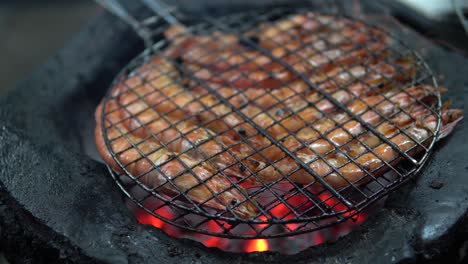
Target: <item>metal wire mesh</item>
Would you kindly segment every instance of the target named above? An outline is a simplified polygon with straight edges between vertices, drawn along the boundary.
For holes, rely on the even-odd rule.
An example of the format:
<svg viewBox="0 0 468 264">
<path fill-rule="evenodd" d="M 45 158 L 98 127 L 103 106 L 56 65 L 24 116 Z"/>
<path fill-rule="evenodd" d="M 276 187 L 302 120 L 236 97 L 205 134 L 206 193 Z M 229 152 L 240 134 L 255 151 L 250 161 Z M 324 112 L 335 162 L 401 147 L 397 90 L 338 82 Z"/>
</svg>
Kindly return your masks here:
<svg viewBox="0 0 468 264">
<path fill-rule="evenodd" d="M 380 198 L 388 194 L 421 169 L 435 141 L 440 125 L 440 96 L 434 78 L 421 58 L 386 31 L 357 20 L 337 15 L 321 15 L 297 8 L 279 8 L 271 10 L 246 12 L 217 18 L 211 17 L 159 41 L 130 63 L 120 74 L 102 103 L 101 124 L 106 147 L 116 164 L 110 171 L 125 194 L 148 213 L 172 225 L 192 231 L 229 238 L 268 238 L 294 235 L 321 229 L 349 219 Z M 422 123 L 435 119 L 435 127 L 427 130 Z M 301 17 L 305 18 L 292 24 L 284 19 Z M 415 138 L 415 128 L 426 131 L 419 138 Z M 153 35 L 160 35 L 168 28 L 158 28 Z"/>
</svg>

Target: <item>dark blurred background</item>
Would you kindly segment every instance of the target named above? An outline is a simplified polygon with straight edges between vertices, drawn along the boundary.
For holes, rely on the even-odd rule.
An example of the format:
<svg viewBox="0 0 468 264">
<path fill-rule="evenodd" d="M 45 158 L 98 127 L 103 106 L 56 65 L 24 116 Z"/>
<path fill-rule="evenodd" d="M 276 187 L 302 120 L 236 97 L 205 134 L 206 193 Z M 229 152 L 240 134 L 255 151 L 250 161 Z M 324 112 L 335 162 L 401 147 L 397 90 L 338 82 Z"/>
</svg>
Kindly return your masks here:
<svg viewBox="0 0 468 264">
<path fill-rule="evenodd" d="M 51 56 L 76 34 L 98 11 L 97 5 L 91 0 L 0 0 L 0 95 L 4 93 L 9 89 L 13 87 L 17 81 L 29 73 L 36 67 L 40 66 L 45 60 Z"/>
</svg>

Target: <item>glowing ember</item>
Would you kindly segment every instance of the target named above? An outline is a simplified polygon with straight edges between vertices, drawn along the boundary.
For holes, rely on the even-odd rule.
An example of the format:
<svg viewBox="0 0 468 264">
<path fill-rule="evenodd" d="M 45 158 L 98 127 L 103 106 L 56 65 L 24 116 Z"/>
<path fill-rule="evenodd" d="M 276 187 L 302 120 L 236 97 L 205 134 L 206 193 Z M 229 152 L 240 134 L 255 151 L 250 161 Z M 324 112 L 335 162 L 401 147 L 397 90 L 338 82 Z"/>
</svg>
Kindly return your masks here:
<svg viewBox="0 0 468 264">
<path fill-rule="evenodd" d="M 157 228 L 162 229 L 165 222 L 147 213 L 140 213 L 137 219 L 141 224 L 147 225 L 151 225 Z"/>
<path fill-rule="evenodd" d="M 368 218 L 368 212 L 357 212 L 349 209 L 336 198 L 326 191 L 316 194 L 317 202 L 310 201 L 307 197 L 297 194 L 293 196 L 284 198 L 284 203 L 273 204 L 267 209 L 268 214 L 258 216 L 257 220 L 265 223 L 251 224 L 239 224 L 235 225 L 218 219 L 207 220 L 201 216 L 192 214 L 180 216 L 179 211 L 151 197 L 143 203 L 146 208 L 153 208 L 154 213 L 171 222 L 176 223 L 180 226 L 196 226 L 200 229 L 215 234 L 225 234 L 250 235 L 254 237 L 259 234 L 263 236 L 273 235 L 277 232 L 289 232 L 300 231 L 315 223 L 289 223 L 273 228 L 267 222 L 275 218 L 280 221 L 294 219 L 301 215 L 310 216 L 315 214 L 317 209 L 309 210 L 313 208 L 317 208 L 316 204 L 326 207 L 338 213 L 338 217 L 349 218 L 339 224 L 313 232 L 285 237 L 266 239 L 261 238 L 251 239 L 237 239 L 214 236 L 185 230 L 161 220 L 128 201 L 127 204 L 141 224 L 153 226 L 162 230 L 169 235 L 178 238 L 188 238 L 199 242 L 208 247 L 212 247 L 231 252 L 254 252 L 277 251 L 286 254 L 295 254 L 310 247 L 330 241 L 334 241 L 355 229 Z"/>
<path fill-rule="evenodd" d="M 206 247 L 216 247 L 220 245 L 218 244 L 221 239 L 222 238 L 212 236 L 211 235 L 208 239 L 202 242 Z"/>
<path fill-rule="evenodd" d="M 317 234 L 314 239 L 315 244 L 318 245 L 324 243 L 325 243 L 325 238 L 321 233 L 317 233 Z"/>
<path fill-rule="evenodd" d="M 207 247 L 215 247 L 225 251 L 236 252 L 254 252 L 277 251 L 287 254 L 293 254 L 312 246 L 318 245 L 329 241 L 333 241 L 345 235 L 354 229 L 367 219 L 366 213 L 361 212 L 354 215 L 355 211 L 350 211 L 342 214 L 345 218 L 353 215 L 350 219 L 340 224 L 321 230 L 305 234 L 281 238 L 269 239 L 231 239 L 185 231 L 161 220 L 153 216 L 140 208 L 132 208 L 140 224 L 149 225 L 161 229 L 169 235 L 179 238 L 187 238 L 198 241 Z M 294 218 L 294 214 L 285 204 L 279 204 L 271 209 L 270 213 L 280 219 L 290 219 Z M 227 222 L 211 220 L 205 223 L 208 231 L 215 233 L 221 233 L 231 227 Z M 341 211 L 347 208 L 335 200 L 323 196 L 323 202 L 337 211 Z M 174 219 L 176 214 L 166 207 L 155 210 L 155 213 L 168 219 Z M 284 226 L 291 231 L 300 229 L 303 224 L 299 223 L 289 223 Z M 268 228 L 268 224 L 256 224 L 257 230 Z M 244 232 L 254 235 L 255 232 L 246 228 Z M 267 216 L 262 216 L 257 219 L 263 221 L 267 221 Z M 300 204 L 299 200 L 296 202 L 288 201 L 292 205 Z"/>
<path fill-rule="evenodd" d="M 139 210 L 143 211 L 139 214 L 138 221 L 143 224 L 151 225 L 158 228 L 162 229 L 167 223 L 147 213 L 142 209 Z M 173 215 L 166 206 L 162 208 L 157 209 L 159 210 L 155 210 L 155 214 L 159 215 L 165 218 L 170 219 Z"/>
<path fill-rule="evenodd" d="M 252 240 L 249 240 L 247 243 L 246 250 L 244 251 L 249 253 L 252 252 L 261 252 L 268 251 L 269 247 L 268 248 L 268 243 L 266 239 L 256 239 Z"/>
</svg>

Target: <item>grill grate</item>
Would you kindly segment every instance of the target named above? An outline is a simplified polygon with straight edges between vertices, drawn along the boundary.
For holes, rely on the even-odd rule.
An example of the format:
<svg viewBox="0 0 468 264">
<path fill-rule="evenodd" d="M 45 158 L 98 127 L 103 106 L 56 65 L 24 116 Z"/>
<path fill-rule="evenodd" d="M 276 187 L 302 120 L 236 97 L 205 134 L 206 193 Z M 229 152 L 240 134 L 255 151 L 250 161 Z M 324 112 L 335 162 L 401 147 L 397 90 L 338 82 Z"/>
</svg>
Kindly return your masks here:
<svg viewBox="0 0 468 264">
<path fill-rule="evenodd" d="M 184 31 L 158 41 L 134 60 L 119 74 L 102 103 L 97 118 L 101 125 L 98 137 L 103 139 L 106 151 L 111 158 L 110 173 L 127 196 L 148 213 L 176 227 L 215 236 L 234 238 L 270 238 L 294 235 L 314 231 L 346 221 L 399 186 L 419 171 L 427 159 L 441 125 L 441 103 L 436 81 L 422 59 L 385 30 L 339 14 L 324 15 L 297 8 L 279 8 L 263 11 L 257 10 L 216 18 L 208 17 L 199 23 L 185 27 Z M 296 26 L 297 32 L 277 22 L 303 14 L 307 22 Z M 177 43 L 187 43 L 187 36 L 196 40 L 179 55 Z M 384 158 L 380 151 L 383 147 L 395 154 L 393 158 Z M 435 123 L 432 129 L 423 128 L 423 122 L 433 118 Z M 159 37 L 167 28 L 160 25 L 152 34 Z M 427 134 L 415 139 L 414 129 L 424 130 Z M 374 157 L 375 163 L 363 164 L 363 157 Z M 398 136 L 407 139 L 408 145 L 395 143 Z M 329 147 L 325 150 L 315 149 L 314 145 Z M 384 135 L 383 128 L 394 132 Z M 235 43 L 229 42 L 231 37 L 240 41 Z M 265 30 L 275 33 L 269 37 Z"/>
</svg>

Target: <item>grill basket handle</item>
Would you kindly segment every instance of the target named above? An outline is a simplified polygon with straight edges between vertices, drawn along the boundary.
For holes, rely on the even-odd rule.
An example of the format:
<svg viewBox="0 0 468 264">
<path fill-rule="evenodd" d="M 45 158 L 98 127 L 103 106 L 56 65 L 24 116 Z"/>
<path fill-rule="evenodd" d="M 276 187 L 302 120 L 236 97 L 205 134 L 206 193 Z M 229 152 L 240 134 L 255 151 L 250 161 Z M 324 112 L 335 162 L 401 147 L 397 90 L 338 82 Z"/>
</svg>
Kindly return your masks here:
<svg viewBox="0 0 468 264">
<path fill-rule="evenodd" d="M 147 24 L 157 22 L 154 21 L 155 17 L 151 17 L 152 21 L 141 21 L 131 15 L 129 11 L 117 0 L 94 0 L 102 7 L 119 18 L 133 28 L 136 33 L 142 38 L 147 48 L 151 47 L 153 42 L 152 39 L 152 33 Z M 171 14 L 171 9 L 163 3 L 159 1 L 153 0 L 141 0 L 143 4 L 151 10 L 157 14 L 156 20 L 159 18 L 164 20 L 170 24 L 177 24 L 179 23 L 175 16 Z"/>
</svg>

